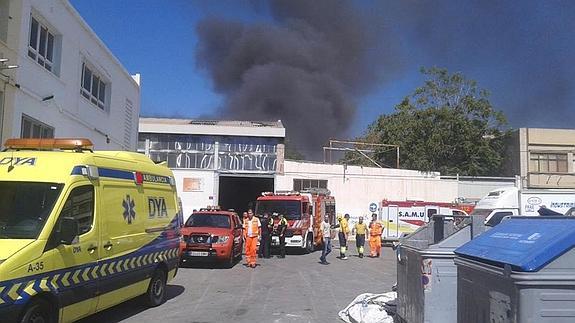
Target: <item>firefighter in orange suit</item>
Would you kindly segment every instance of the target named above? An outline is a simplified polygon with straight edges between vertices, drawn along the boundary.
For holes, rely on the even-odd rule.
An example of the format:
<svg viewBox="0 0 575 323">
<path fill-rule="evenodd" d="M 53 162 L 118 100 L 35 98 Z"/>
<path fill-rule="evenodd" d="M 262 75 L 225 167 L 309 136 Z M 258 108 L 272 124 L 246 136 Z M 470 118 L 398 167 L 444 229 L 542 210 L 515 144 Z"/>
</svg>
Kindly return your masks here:
<svg viewBox="0 0 575 323">
<path fill-rule="evenodd" d="M 257 246 L 258 240 L 261 235 L 261 224 L 258 218 L 254 216 L 253 212 L 250 208 L 248 211 L 248 216 L 244 223 L 244 230 L 243 230 L 245 242 L 245 250 L 247 261 L 247 266 L 254 268 L 256 267 L 257 251 Z"/>
<path fill-rule="evenodd" d="M 381 222 L 377 220 L 377 214 L 373 213 L 372 216 L 372 220 L 369 226 L 369 233 L 370 257 L 380 257 L 381 249 L 381 236 L 383 232 L 383 226 Z"/>
</svg>

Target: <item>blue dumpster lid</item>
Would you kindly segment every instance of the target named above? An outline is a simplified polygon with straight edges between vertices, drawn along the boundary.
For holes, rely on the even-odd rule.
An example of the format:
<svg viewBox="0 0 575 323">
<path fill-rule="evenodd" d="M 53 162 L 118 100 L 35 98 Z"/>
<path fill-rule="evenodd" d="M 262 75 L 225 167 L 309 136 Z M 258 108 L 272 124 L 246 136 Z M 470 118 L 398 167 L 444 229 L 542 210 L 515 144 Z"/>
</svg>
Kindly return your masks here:
<svg viewBox="0 0 575 323">
<path fill-rule="evenodd" d="M 575 246 L 575 219 L 547 219 L 543 218 L 531 219 L 515 219 L 511 218 L 502 222 L 498 225 L 458 248 L 454 252 L 459 256 L 472 258 L 490 263 L 511 265 L 514 270 L 529 272 L 537 271 L 555 259 Z"/>
</svg>

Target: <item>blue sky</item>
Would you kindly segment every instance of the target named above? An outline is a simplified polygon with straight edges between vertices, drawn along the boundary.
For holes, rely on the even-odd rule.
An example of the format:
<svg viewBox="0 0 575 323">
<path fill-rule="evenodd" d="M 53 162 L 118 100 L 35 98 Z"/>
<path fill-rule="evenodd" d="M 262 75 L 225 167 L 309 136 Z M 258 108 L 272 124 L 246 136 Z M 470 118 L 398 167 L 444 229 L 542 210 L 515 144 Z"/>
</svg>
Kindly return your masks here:
<svg viewBox="0 0 575 323">
<path fill-rule="evenodd" d="M 356 102 L 358 109 L 349 135 L 359 135 L 379 114 L 392 112 L 395 104 L 421 84 L 420 67 L 436 65 L 461 72 L 492 92 L 492 103 L 507 114 L 511 126 L 571 127 L 575 112 L 572 76 L 575 70 L 571 62 L 575 54 L 574 32 L 575 28 L 575 1 L 525 1 L 519 6 L 517 1 L 445 1 L 429 3 L 412 1 L 367 1 L 360 2 L 360 8 L 374 12 L 395 32 L 395 39 L 389 40 L 398 45 L 397 63 L 403 67 L 392 79 L 372 87 L 372 91 Z M 98 35 L 131 73 L 142 73 L 142 116 L 155 116 L 197 118 L 208 116 L 223 102 L 223 98 L 213 90 L 211 80 L 206 72 L 197 68 L 194 55 L 197 43 L 196 24 L 206 17 L 220 17 L 250 23 L 272 20 L 265 12 L 246 4 L 263 3 L 257 1 L 136 0 L 70 0 L 74 6 Z"/>
<path fill-rule="evenodd" d="M 163 1 L 147 0 L 71 0 L 71 3 L 130 73 L 142 73 L 142 88 L 141 115 L 146 116 L 187 117 L 192 118 L 203 117 L 213 112 L 222 102 L 222 96 L 212 91 L 212 83 L 207 73 L 196 67 L 194 52 L 198 39 L 194 28 L 202 18 L 214 16 L 249 22 L 269 19 L 266 15 L 255 11 L 244 3 L 235 1 L 209 2 L 178 0 Z M 353 135 L 359 135 L 380 113 L 392 111 L 393 106 L 414 88 L 413 83 L 419 76 L 415 67 L 414 73 L 382 89 L 377 89 L 357 102 L 358 107 L 357 116 L 351 131 Z"/>
<path fill-rule="evenodd" d="M 141 1 L 137 0 L 121 1 L 101 1 L 73 0 L 72 3 L 92 28 L 123 64 L 130 73 L 142 73 L 142 115 L 175 116 L 195 117 L 211 109 L 219 103 L 220 98 L 210 90 L 210 81 L 196 70 L 193 55 L 197 40 L 194 30 L 194 26 L 204 13 L 191 5 L 189 1 L 171 1 L 169 6 L 163 5 L 164 1 Z"/>
</svg>

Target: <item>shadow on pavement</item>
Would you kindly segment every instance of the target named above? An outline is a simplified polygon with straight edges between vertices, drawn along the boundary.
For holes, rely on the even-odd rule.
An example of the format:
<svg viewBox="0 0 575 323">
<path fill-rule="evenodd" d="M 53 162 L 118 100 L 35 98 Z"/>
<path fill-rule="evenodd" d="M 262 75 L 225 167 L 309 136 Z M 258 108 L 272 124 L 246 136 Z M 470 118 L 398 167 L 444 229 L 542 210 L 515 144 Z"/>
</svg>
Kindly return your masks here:
<svg viewBox="0 0 575 323">
<path fill-rule="evenodd" d="M 120 322 L 126 319 L 149 309 L 143 302 L 142 297 L 138 297 L 125 302 L 103 311 L 81 320 L 77 323 L 94 323 L 109 322 L 113 323 Z M 166 297 L 168 301 L 184 293 L 185 289 L 183 286 L 177 285 L 166 285 Z"/>
<path fill-rule="evenodd" d="M 193 260 L 184 262 L 180 262 L 179 268 L 180 270 L 195 269 L 231 269 L 235 267 L 241 263 L 243 258 L 236 259 L 231 267 L 229 267 L 224 263 L 222 262 L 194 261 Z"/>
<path fill-rule="evenodd" d="M 180 263 L 180 270 L 195 269 L 232 269 L 237 266 L 244 265 L 245 259 L 245 253 L 242 258 L 235 261 L 233 267 L 227 267 L 225 263 L 218 262 L 196 261 L 188 261 L 184 263 Z M 300 248 L 291 248 L 287 247 L 286 250 L 286 256 L 297 255 L 303 255 L 308 254 L 306 251 Z M 279 249 L 272 248 L 271 258 L 278 258 L 279 254 Z M 321 250 L 315 250 L 314 252 L 319 251 L 321 254 Z M 258 261 L 260 258 L 258 256 Z"/>
</svg>

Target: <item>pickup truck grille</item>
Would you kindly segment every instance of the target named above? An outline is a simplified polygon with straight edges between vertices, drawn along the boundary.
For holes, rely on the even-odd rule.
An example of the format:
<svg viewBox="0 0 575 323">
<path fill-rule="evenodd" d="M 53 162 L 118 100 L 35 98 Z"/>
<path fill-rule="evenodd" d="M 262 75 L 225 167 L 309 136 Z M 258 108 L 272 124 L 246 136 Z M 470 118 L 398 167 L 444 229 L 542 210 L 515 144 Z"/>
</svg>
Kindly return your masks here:
<svg viewBox="0 0 575 323">
<path fill-rule="evenodd" d="M 210 244 L 211 242 L 211 236 L 209 235 L 191 235 L 187 238 L 186 242 L 190 244 Z"/>
</svg>

